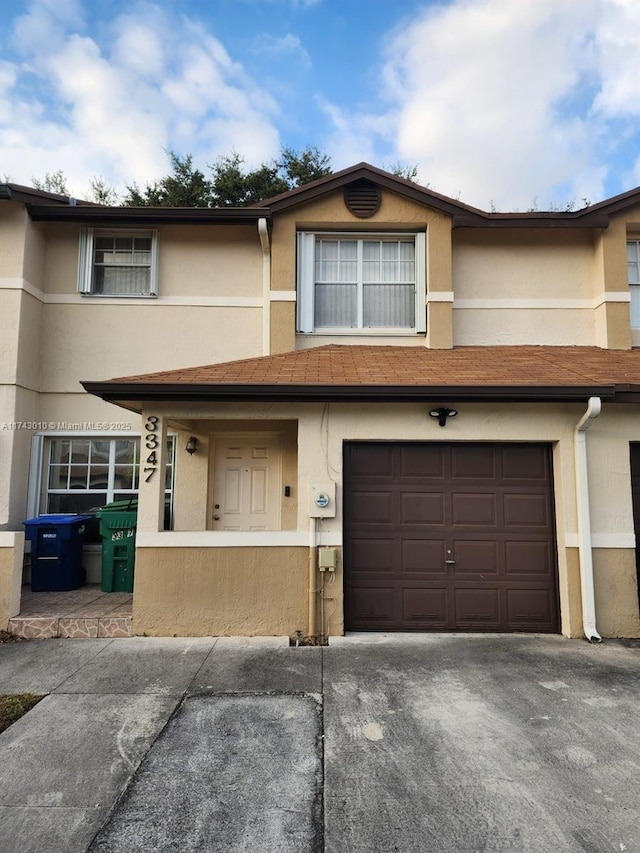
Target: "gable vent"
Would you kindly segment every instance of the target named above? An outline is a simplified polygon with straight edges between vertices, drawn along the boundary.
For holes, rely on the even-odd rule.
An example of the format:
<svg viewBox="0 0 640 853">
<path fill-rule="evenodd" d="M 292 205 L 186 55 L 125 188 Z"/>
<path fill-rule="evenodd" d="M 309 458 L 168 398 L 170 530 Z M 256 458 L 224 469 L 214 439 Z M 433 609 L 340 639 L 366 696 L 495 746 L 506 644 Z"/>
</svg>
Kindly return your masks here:
<svg viewBox="0 0 640 853">
<path fill-rule="evenodd" d="M 367 180 L 358 180 L 346 186 L 344 192 L 344 202 L 349 211 L 355 216 L 359 218 L 368 218 L 377 212 L 381 204 L 381 192 L 379 186 Z"/>
</svg>

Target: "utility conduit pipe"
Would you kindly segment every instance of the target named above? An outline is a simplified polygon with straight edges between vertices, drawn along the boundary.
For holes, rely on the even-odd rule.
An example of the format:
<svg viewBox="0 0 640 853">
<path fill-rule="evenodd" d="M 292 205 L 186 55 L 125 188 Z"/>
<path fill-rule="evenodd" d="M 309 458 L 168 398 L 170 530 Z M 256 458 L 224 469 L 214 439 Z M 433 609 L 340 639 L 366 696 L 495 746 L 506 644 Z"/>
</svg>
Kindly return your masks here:
<svg viewBox="0 0 640 853">
<path fill-rule="evenodd" d="M 590 397 L 587 409 L 575 428 L 574 437 L 575 468 L 579 553 L 583 623 L 584 636 L 591 642 L 601 642 L 602 638 L 596 629 L 596 619 L 590 513 L 587 451 L 586 442 L 586 432 L 601 412 L 602 403 L 600 397 Z"/>
<path fill-rule="evenodd" d="M 310 518 L 309 537 L 309 556 L 308 579 L 309 592 L 308 605 L 308 636 L 314 638 L 317 632 L 316 609 L 316 597 L 318 590 L 316 587 L 316 568 L 317 536 L 317 518 Z"/>
</svg>

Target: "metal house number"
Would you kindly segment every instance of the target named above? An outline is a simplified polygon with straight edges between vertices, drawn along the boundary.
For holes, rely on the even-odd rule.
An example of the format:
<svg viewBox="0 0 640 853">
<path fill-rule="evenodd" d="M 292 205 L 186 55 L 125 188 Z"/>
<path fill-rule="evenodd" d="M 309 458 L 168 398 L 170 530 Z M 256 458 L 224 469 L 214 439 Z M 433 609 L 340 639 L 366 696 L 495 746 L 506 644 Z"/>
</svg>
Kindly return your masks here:
<svg viewBox="0 0 640 853">
<path fill-rule="evenodd" d="M 144 428 L 145 432 L 144 440 L 146 450 L 149 452 L 145 460 L 145 466 L 143 469 L 146 483 L 150 482 L 158 467 L 158 458 L 157 454 L 159 447 L 159 441 L 157 433 L 159 426 L 159 416 L 149 415 L 146 420 Z"/>
</svg>

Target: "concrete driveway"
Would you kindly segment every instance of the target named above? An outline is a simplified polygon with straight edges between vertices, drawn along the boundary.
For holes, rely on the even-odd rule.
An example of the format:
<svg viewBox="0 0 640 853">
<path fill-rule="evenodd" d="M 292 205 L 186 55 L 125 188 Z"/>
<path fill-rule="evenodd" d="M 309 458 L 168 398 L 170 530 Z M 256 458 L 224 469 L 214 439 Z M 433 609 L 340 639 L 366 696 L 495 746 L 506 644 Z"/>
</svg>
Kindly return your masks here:
<svg viewBox="0 0 640 853">
<path fill-rule="evenodd" d="M 329 648 L 288 648 L 282 640 L 202 639 L 52 640 L 0 645 L 0 692 L 48 692 L 44 700 L 0 737 L 0 852 L 5 853 L 56 853 L 163 851 L 234 853 L 481 853 L 548 853 L 640 853 L 640 644 L 610 641 L 598 646 L 546 636 L 360 636 L 333 641 Z"/>
</svg>

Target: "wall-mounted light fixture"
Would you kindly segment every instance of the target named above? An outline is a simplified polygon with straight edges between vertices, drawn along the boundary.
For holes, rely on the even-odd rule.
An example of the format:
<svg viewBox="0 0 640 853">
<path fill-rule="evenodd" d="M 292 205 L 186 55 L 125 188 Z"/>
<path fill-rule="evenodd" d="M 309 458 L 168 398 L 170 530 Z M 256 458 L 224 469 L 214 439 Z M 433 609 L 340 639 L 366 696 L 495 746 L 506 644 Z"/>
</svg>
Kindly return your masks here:
<svg viewBox="0 0 640 853">
<path fill-rule="evenodd" d="M 188 453 L 192 455 L 196 452 L 198 444 L 198 440 L 195 436 L 190 436 L 186 444 L 185 448 Z"/>
<path fill-rule="evenodd" d="M 443 407 L 438 408 L 434 409 L 429 412 L 430 417 L 437 418 L 440 427 L 445 427 L 448 417 L 454 417 L 458 415 L 458 411 L 454 409 L 451 409 Z"/>
</svg>

